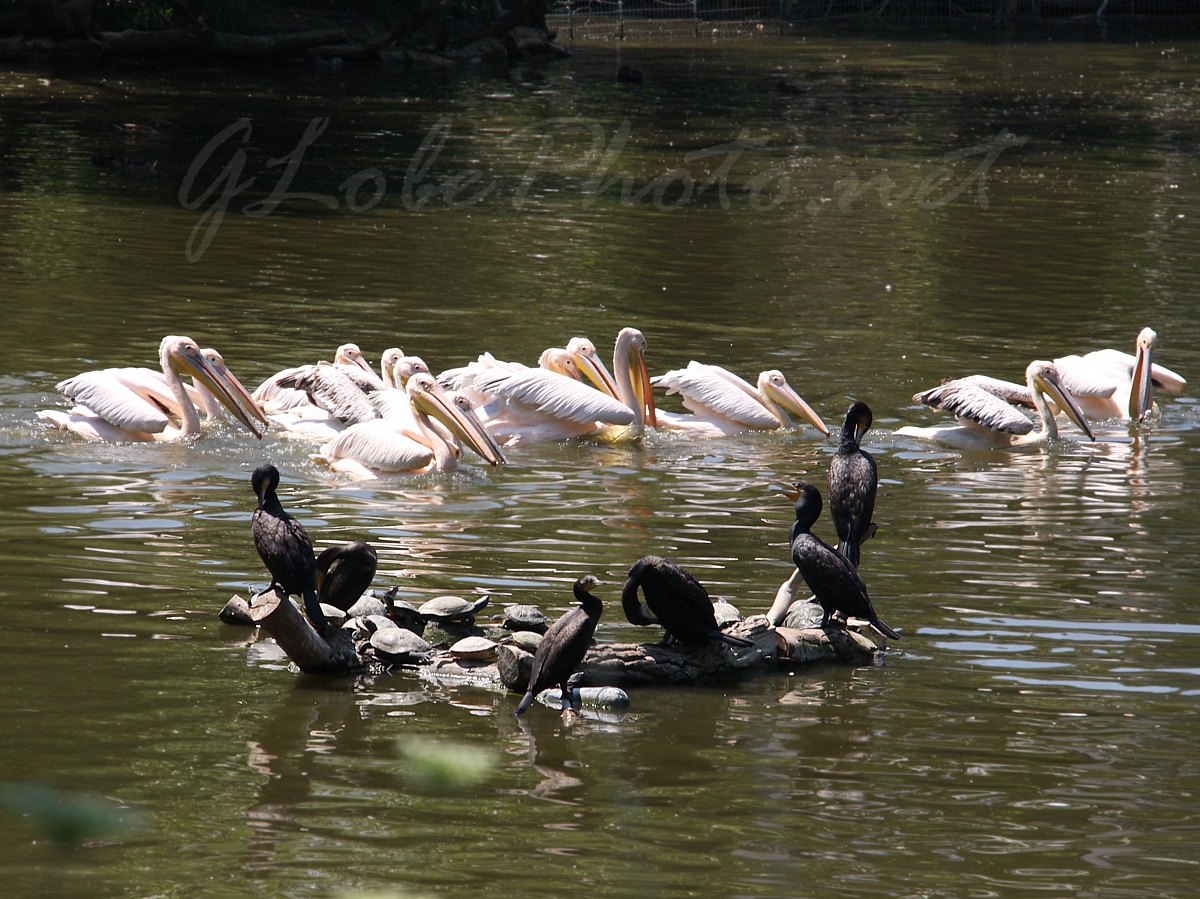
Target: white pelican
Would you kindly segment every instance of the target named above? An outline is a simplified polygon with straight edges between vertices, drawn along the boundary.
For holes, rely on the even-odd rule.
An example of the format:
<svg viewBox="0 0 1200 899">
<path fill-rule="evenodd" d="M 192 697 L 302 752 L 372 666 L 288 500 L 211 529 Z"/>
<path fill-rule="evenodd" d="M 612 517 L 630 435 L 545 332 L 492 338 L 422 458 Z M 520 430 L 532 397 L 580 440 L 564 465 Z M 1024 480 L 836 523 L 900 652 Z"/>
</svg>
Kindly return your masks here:
<svg viewBox="0 0 1200 899">
<path fill-rule="evenodd" d="M 78 404 L 70 412 L 43 410 L 37 413 L 38 417 L 89 439 L 113 442 L 132 441 L 164 441 L 197 434 L 200 429 L 199 415 L 181 377 L 186 374 L 204 387 L 250 431 L 261 439 L 260 421 L 265 422 L 261 412 L 240 385 L 227 380 L 190 337 L 166 336 L 160 343 L 161 378 L 156 372 L 144 369 L 109 369 L 85 372 L 56 385 L 65 398 Z"/>
<path fill-rule="evenodd" d="M 659 417 L 663 426 L 701 436 L 727 435 L 749 430 L 773 430 L 793 426 L 788 412 L 806 417 L 826 436 L 830 431 L 817 414 L 791 387 L 782 373 L 777 370 L 762 371 L 755 386 L 722 367 L 691 361 L 686 369 L 668 371 L 652 380 L 653 386 L 666 388 L 668 395 L 679 394 L 685 407 L 695 413 L 691 415 L 660 412 Z"/>
<path fill-rule="evenodd" d="M 557 372 L 581 381 L 585 377 L 600 390 L 614 399 L 618 398 L 618 388 L 612 376 L 600 358 L 594 344 L 585 337 L 572 337 L 565 348 L 551 348 L 543 351 L 538 361 L 538 368 Z M 474 388 L 475 380 L 484 375 L 494 374 L 497 369 L 512 372 L 525 372 L 531 369 L 522 363 L 497 360 L 490 352 L 485 352 L 466 366 L 442 372 L 438 377 L 439 383 L 446 389 L 463 392 L 478 405 L 483 405 L 490 398 Z"/>
<path fill-rule="evenodd" d="M 1033 422 L 1003 398 L 979 385 L 988 382 L 969 378 L 953 380 L 913 396 L 913 401 L 953 413 L 959 424 L 927 428 L 908 426 L 897 429 L 896 435 L 932 440 L 948 447 L 960 449 L 989 449 L 1040 444 L 1059 436 L 1054 414 L 1045 400 L 1048 395 L 1091 440 L 1095 438 L 1084 414 L 1071 394 L 1064 387 L 1053 362 L 1034 361 L 1026 368 L 1026 383 L 1039 417 L 1039 426 L 1035 431 Z"/>
<path fill-rule="evenodd" d="M 389 364 L 390 371 L 384 380 L 394 385 L 368 394 L 368 400 L 382 419 L 411 423 L 413 415 L 410 400 L 405 388 L 408 382 L 414 374 L 431 374 L 427 365 L 420 357 L 404 355 L 402 350 L 395 348 L 385 351 L 382 359 Z"/>
<path fill-rule="evenodd" d="M 306 390 L 287 385 L 300 374 L 310 369 L 312 365 L 301 365 L 282 370 L 263 381 L 253 392 L 254 399 L 268 414 L 315 405 Z M 376 376 L 364 359 L 358 345 L 349 342 L 336 348 L 333 365 L 342 373 L 357 380 L 353 381 L 361 390 L 378 388 L 384 384 L 383 380 Z"/>
<path fill-rule="evenodd" d="M 339 346 L 335 354 L 334 365 L 364 390 L 379 389 L 385 386 L 385 380 L 374 373 L 358 345 L 350 343 Z"/>
<path fill-rule="evenodd" d="M 511 446 L 536 442 L 558 441 L 600 433 L 614 427 L 657 426 L 657 420 L 644 355 L 646 342 L 643 334 L 634 328 L 625 328 L 618 335 L 614 350 L 613 369 L 615 373 L 616 399 L 573 378 L 545 369 L 512 370 L 499 367 L 479 373 L 471 387 L 483 400 L 481 415 L 490 434 L 502 445 Z M 553 350 L 542 356 L 548 361 L 559 357 Z"/>
<path fill-rule="evenodd" d="M 458 448 L 453 438 L 458 437 L 493 466 L 505 462 L 503 454 L 471 410 L 442 389 L 430 374 L 420 373 L 411 376 L 405 389 L 412 407 L 412 422 L 377 419 L 353 425 L 325 444 L 314 458 L 329 464 L 331 469 L 364 477 L 376 477 L 378 472 L 399 473 L 425 473 L 451 470 L 458 465 Z M 445 432 L 431 418 L 449 430 Z"/>
<path fill-rule="evenodd" d="M 1091 420 L 1120 419 L 1142 421 L 1153 405 L 1151 387 L 1157 386 L 1172 394 L 1182 394 L 1187 382 L 1173 371 L 1152 362 L 1157 345 L 1157 333 L 1148 327 L 1141 330 L 1136 339 L 1134 356 L 1111 348 L 1082 355 L 1071 355 L 1053 360 L 1063 384 L 1078 401 L 1079 406 Z"/>
</svg>

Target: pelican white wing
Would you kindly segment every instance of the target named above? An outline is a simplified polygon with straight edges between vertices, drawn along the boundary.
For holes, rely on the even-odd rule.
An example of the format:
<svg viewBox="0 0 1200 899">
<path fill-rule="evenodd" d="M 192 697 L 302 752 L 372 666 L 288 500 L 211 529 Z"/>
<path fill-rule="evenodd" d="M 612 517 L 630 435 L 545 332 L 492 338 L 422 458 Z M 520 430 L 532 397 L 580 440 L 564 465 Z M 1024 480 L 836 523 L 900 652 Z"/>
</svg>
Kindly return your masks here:
<svg viewBox="0 0 1200 899">
<path fill-rule="evenodd" d="M 969 379 L 955 379 L 913 396 L 913 401 L 950 413 L 965 424 L 1018 435 L 1029 434 L 1035 426 L 1032 421 L 1004 399 L 979 386 Z"/>
<path fill-rule="evenodd" d="M 434 457 L 433 449 L 405 434 L 403 426 L 391 421 L 377 419 L 358 423 L 343 431 L 323 446 L 320 456 L 331 463 L 341 459 L 353 459 L 368 468 L 386 472 L 420 471 L 430 465 Z"/>
<path fill-rule="evenodd" d="M 672 370 L 651 380 L 653 386 L 666 388 L 668 395 L 679 394 L 684 406 L 700 418 L 721 420 L 739 425 L 744 429 L 774 429 L 780 427 L 780 421 L 755 398 L 756 388 L 740 377 L 718 366 L 691 361 L 685 369 Z"/>
<path fill-rule="evenodd" d="M 113 373 L 117 370 L 110 369 L 82 373 L 59 383 L 56 387 L 66 399 L 86 407 L 109 424 L 126 430 L 143 433 L 160 433 L 168 427 L 171 420 L 163 406 L 149 398 L 148 391 L 134 390 Z"/>
</svg>

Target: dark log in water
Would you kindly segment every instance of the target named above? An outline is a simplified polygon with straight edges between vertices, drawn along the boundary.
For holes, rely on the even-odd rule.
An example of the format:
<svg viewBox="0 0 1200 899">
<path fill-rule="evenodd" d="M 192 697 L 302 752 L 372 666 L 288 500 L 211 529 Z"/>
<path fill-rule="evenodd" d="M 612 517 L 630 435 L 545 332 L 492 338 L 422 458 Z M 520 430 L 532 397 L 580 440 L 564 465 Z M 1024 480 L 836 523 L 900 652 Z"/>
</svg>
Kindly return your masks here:
<svg viewBox="0 0 1200 899">
<path fill-rule="evenodd" d="M 732 647 L 716 642 L 704 647 L 650 644 L 599 643 L 592 646 L 583 660 L 581 684 L 591 686 L 685 685 L 734 679 L 773 670 L 780 661 L 807 663 L 837 661 L 864 664 L 872 662 L 879 647 L 858 633 L 834 628 L 826 632 L 819 628 L 802 629 L 772 628 L 765 616 L 750 617 L 725 629 L 727 633 L 755 641 L 752 647 Z M 501 646 L 498 652 L 497 672 L 501 682 L 512 691 L 523 692 L 528 685 L 532 654 L 515 646 Z"/>
<path fill-rule="evenodd" d="M 345 630 L 334 630 L 326 638 L 319 634 L 289 598 L 277 589 L 271 593 L 259 593 L 250 600 L 249 616 L 273 639 L 302 672 L 314 674 L 344 674 L 360 671 L 362 664 L 355 650 L 351 634 Z"/>
<path fill-rule="evenodd" d="M 753 646 L 731 646 L 715 641 L 705 646 L 611 643 L 595 643 L 584 658 L 579 685 L 624 687 L 648 685 L 687 685 L 725 681 L 774 671 L 780 663 L 791 665 L 830 662 L 869 664 L 883 647 L 882 637 L 878 644 L 852 629 L 814 627 L 799 629 L 771 626 L 765 616 L 757 615 L 727 627 L 725 632 L 753 641 Z M 356 652 L 350 630 L 335 630 L 322 637 L 291 600 L 275 592 L 259 594 L 251 599 L 247 611 L 249 618 L 271 636 L 302 672 L 324 674 L 358 673 L 364 669 L 364 659 Z M 443 653 L 430 664 L 418 667 L 422 676 L 432 680 L 486 686 L 499 684 L 521 693 L 528 687 L 533 654 L 513 644 L 499 645 L 495 662 L 461 661 Z M 243 600 L 236 611 L 242 612 Z"/>
</svg>

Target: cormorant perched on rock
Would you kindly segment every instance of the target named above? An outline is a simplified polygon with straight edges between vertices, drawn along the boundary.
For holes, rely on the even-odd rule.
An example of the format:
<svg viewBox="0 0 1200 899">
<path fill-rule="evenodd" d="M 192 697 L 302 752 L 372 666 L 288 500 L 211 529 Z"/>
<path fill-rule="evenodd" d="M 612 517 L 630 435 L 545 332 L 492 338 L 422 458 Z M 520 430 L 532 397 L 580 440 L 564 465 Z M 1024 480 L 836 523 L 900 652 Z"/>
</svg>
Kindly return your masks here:
<svg viewBox="0 0 1200 899">
<path fill-rule="evenodd" d="M 862 401 L 854 401 L 849 408 L 841 431 L 838 448 L 830 464 L 828 472 L 828 495 L 831 515 L 838 538 L 837 548 L 857 569 L 860 556 L 860 545 L 875 533 L 876 526 L 872 519 L 877 490 L 877 466 L 872 456 L 860 448 L 859 441 L 871 425 L 873 418 L 870 408 Z"/>
<path fill-rule="evenodd" d="M 824 628 L 835 613 L 867 620 L 883 634 L 893 639 L 900 639 L 900 635 L 880 619 L 874 609 L 863 582 L 856 569 L 842 554 L 810 532 L 822 509 L 822 500 L 819 490 L 813 484 L 797 483 L 797 492 L 794 497 L 796 520 L 791 532 L 791 546 L 793 559 L 801 575 L 825 612 L 820 625 Z"/>
<path fill-rule="evenodd" d="M 273 578 L 268 590 L 278 587 L 288 594 L 303 596 L 305 611 L 314 627 L 322 633 L 328 624 L 319 606 L 316 578 L 316 566 L 312 544 L 302 524 L 284 510 L 276 494 L 276 489 L 279 483 L 279 473 L 274 465 L 268 463 L 258 467 L 252 474 L 252 486 L 258 498 L 258 505 L 253 514 L 251 529 L 256 549 Z"/>
<path fill-rule="evenodd" d="M 347 544 L 327 548 L 316 558 L 316 579 L 319 601 L 346 611 L 366 592 L 373 580 L 377 569 L 377 552 L 365 541 L 355 541 Z"/>
<path fill-rule="evenodd" d="M 514 714 L 518 716 L 523 714 L 542 690 L 557 685 L 562 693 L 562 710 L 566 711 L 571 706 L 571 692 L 567 682 L 578 667 L 592 642 L 597 623 L 603 611 L 602 601 L 588 591 L 601 583 L 592 574 L 578 578 L 573 587 L 574 596 L 582 604 L 565 614 L 549 628 L 535 652 L 531 672 L 529 686 Z"/>
<path fill-rule="evenodd" d="M 717 626 L 713 604 L 705 588 L 685 569 L 662 557 L 649 555 L 638 560 L 631 568 L 622 592 L 622 605 L 628 620 L 637 625 L 661 625 L 666 631 L 665 643 L 672 639 L 684 644 L 703 644 L 715 639 L 734 646 L 754 646 L 753 641 L 722 632 Z M 646 605 L 642 605 L 638 595 L 639 586 L 645 595 Z"/>
</svg>

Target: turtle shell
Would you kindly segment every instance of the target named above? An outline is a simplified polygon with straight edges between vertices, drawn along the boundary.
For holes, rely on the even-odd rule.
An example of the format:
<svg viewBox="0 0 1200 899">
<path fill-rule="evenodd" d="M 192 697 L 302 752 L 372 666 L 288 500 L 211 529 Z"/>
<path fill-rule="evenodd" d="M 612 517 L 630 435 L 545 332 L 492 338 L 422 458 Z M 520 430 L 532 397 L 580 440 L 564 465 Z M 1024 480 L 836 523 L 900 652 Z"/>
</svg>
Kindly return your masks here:
<svg viewBox="0 0 1200 899">
<path fill-rule="evenodd" d="M 430 600 L 419 607 L 418 611 L 424 618 L 445 621 L 464 620 L 470 618 L 487 604 L 488 597 L 484 596 L 472 601 L 454 595 L 443 595 Z"/>
<path fill-rule="evenodd" d="M 713 603 L 715 617 L 718 627 L 724 627 L 725 625 L 744 620 L 741 612 L 733 605 L 723 598 L 720 598 Z"/>
<path fill-rule="evenodd" d="M 514 631 L 509 638 L 513 644 L 522 648 L 529 652 L 536 652 L 537 648 L 543 640 L 544 635 L 535 631 Z"/>
<path fill-rule="evenodd" d="M 538 607 L 531 605 L 511 604 L 504 607 L 504 614 L 503 627 L 513 631 L 529 631 L 544 632 L 547 627 L 547 617 Z"/>
<path fill-rule="evenodd" d="M 384 615 L 387 610 L 383 601 L 370 594 L 364 594 L 349 607 L 344 614 L 347 618 L 358 617 L 366 617 L 372 615 Z"/>
<path fill-rule="evenodd" d="M 424 632 L 425 620 L 417 607 L 408 602 L 401 600 L 394 600 L 388 604 L 387 616 L 400 626 L 420 635 Z"/>
<path fill-rule="evenodd" d="M 370 642 L 378 658 L 389 663 L 404 663 L 422 660 L 428 656 L 431 646 L 411 631 L 394 625 L 380 628 L 372 634 Z"/>
<path fill-rule="evenodd" d="M 461 639 L 451 646 L 449 651 L 454 658 L 462 660 L 471 660 L 490 661 L 496 658 L 497 643 L 484 637 L 472 636 Z"/>
</svg>

